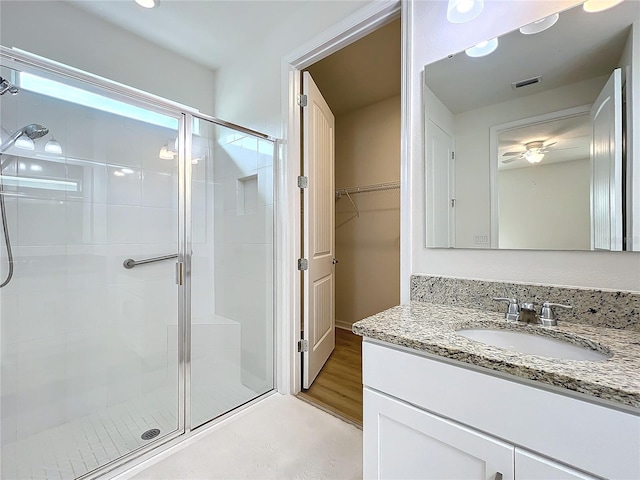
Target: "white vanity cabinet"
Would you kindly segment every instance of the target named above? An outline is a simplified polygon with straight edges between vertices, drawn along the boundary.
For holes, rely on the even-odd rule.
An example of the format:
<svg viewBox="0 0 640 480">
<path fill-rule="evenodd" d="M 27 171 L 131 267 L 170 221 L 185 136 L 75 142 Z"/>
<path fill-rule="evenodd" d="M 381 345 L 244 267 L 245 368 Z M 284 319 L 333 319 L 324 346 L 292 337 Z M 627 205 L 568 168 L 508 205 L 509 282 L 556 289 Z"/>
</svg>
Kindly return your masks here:
<svg viewBox="0 0 640 480">
<path fill-rule="evenodd" d="M 363 345 L 364 421 L 364 479 L 394 479 L 565 480 L 605 478 L 637 480 L 640 476 L 640 416 L 485 373 L 474 367 L 466 368 L 464 363 L 448 361 L 379 342 L 366 339 Z"/>
</svg>

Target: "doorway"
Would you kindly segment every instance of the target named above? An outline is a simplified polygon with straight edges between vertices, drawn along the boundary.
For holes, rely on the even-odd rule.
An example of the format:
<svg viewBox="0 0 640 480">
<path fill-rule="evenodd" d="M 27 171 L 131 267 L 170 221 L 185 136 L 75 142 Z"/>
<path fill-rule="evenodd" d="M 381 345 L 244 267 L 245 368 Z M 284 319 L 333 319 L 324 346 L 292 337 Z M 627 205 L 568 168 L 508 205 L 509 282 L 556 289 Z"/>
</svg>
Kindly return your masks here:
<svg viewBox="0 0 640 480">
<path fill-rule="evenodd" d="M 354 322 L 398 304 L 400 297 L 400 141 L 401 25 L 398 17 L 357 41 L 306 68 L 335 116 L 335 205 L 335 221 L 328 227 L 334 229 L 335 243 L 335 349 L 313 383 L 299 393 L 301 397 L 361 426 L 362 420 L 361 338 L 350 331 Z"/>
</svg>

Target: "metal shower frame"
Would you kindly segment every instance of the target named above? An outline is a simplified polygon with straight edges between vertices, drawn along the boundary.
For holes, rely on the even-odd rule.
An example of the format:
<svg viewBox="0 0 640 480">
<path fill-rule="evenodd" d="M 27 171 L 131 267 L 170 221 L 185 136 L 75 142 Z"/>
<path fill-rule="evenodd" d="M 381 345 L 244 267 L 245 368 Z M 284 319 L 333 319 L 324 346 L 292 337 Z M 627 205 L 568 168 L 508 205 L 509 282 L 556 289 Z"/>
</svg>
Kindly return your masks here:
<svg viewBox="0 0 640 480">
<path fill-rule="evenodd" d="M 176 445 L 246 408 L 275 392 L 277 379 L 276 302 L 275 288 L 278 268 L 276 236 L 276 228 L 273 229 L 273 281 L 274 289 L 272 306 L 273 330 L 273 356 L 272 389 L 222 415 L 211 420 L 203 425 L 191 427 L 191 406 L 189 401 L 191 393 L 191 321 L 191 256 L 185 253 L 191 251 L 192 240 L 191 227 L 192 214 L 191 195 L 192 166 L 190 161 L 192 150 L 192 126 L 195 118 L 273 143 L 274 198 L 277 198 L 277 162 L 280 142 L 277 138 L 200 112 L 196 109 L 65 65 L 21 50 L 0 46 L 0 65 L 17 70 L 63 78 L 75 82 L 79 82 L 110 97 L 175 118 L 179 121 L 178 137 L 184 141 L 179 141 L 178 164 L 178 248 L 177 261 L 182 263 L 185 274 L 183 284 L 178 286 L 178 429 L 97 469 L 77 478 L 82 479 L 98 478 L 108 472 L 119 474 Z"/>
</svg>

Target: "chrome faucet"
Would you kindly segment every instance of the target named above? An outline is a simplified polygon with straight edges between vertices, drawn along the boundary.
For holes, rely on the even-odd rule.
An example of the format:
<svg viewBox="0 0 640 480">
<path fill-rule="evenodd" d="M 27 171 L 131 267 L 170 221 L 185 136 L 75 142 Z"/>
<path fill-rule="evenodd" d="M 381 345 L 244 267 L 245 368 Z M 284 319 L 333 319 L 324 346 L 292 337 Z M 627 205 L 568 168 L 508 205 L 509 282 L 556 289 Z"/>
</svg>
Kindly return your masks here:
<svg viewBox="0 0 640 480">
<path fill-rule="evenodd" d="M 516 298 L 498 297 L 494 297 L 493 300 L 507 302 L 509 303 L 505 317 L 507 321 L 516 321 L 526 323 L 540 324 L 544 326 L 553 326 L 557 325 L 557 320 L 552 307 L 558 307 L 566 309 L 571 309 L 571 305 L 566 305 L 548 302 L 544 302 L 539 314 L 536 310 L 534 302 L 527 302 L 519 303 Z"/>
<path fill-rule="evenodd" d="M 496 301 L 503 301 L 509 303 L 505 317 L 507 321 L 518 321 L 520 314 L 520 306 L 517 299 L 515 298 L 498 297 L 494 297 L 493 300 Z"/>
</svg>

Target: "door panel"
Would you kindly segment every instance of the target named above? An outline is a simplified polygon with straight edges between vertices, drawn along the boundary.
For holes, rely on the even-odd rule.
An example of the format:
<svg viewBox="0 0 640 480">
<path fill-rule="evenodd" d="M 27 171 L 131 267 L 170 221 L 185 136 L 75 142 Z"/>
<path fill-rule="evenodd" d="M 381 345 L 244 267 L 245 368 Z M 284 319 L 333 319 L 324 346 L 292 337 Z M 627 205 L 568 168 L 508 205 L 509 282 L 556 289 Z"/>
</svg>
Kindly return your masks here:
<svg viewBox="0 0 640 480">
<path fill-rule="evenodd" d="M 303 246 L 304 254 L 309 263 L 304 275 L 304 339 L 308 341 L 308 351 L 303 353 L 303 387 L 308 389 L 335 347 L 335 289 L 333 260 L 335 255 L 334 217 L 335 213 L 334 158 L 334 133 L 335 123 L 334 116 L 308 72 L 303 72 L 303 90 L 308 99 L 307 106 L 303 108 L 303 168 L 308 180 L 308 188 L 304 189 L 304 237 Z"/>
<path fill-rule="evenodd" d="M 592 245 L 593 249 L 618 251 L 622 250 L 623 235 L 622 226 L 623 221 L 622 208 L 622 149 L 622 100 L 621 69 L 615 69 L 591 109 L 591 119 L 593 133 L 591 151 L 592 176 L 591 193 Z"/>
</svg>

